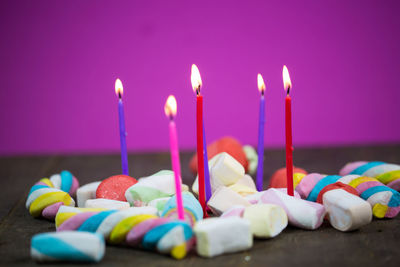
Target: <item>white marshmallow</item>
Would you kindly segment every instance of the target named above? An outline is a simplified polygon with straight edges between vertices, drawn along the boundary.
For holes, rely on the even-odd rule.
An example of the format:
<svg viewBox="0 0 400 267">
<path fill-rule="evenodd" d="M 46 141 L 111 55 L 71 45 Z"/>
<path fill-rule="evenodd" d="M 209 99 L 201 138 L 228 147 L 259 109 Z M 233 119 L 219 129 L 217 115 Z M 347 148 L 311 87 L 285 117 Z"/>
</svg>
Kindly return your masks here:
<svg viewBox="0 0 400 267">
<path fill-rule="evenodd" d="M 251 204 L 255 204 L 260 202 L 260 200 L 261 196 L 268 190 L 264 190 L 264 191 L 257 192 L 253 194 L 245 196 L 246 200 L 248 200 Z M 274 188 L 274 190 L 276 190 L 282 193 L 287 194 L 287 188 Z M 297 191 L 294 191 L 294 197 L 297 198 L 301 198 L 301 197 Z"/>
<path fill-rule="evenodd" d="M 253 243 L 252 235 L 250 229 L 250 223 L 248 220 L 237 217 L 228 217 L 226 218 L 212 218 L 198 221 L 194 227 L 197 243 L 196 247 L 198 255 L 205 257 L 212 257 L 226 253 L 231 253 L 246 250 L 252 247 Z"/>
<path fill-rule="evenodd" d="M 288 223 L 288 219 L 285 211 L 279 206 L 271 204 L 256 204 L 245 208 L 243 215 L 243 218 L 249 220 L 252 234 L 258 238 L 272 238 L 276 236 L 283 231 L 286 227 Z"/>
<path fill-rule="evenodd" d="M 90 199 L 85 202 L 85 208 L 95 208 L 114 209 L 121 210 L 129 208 L 130 206 L 128 202 L 115 200 L 100 198 L 96 199 Z"/>
<path fill-rule="evenodd" d="M 243 177 L 238 180 L 235 184 L 238 185 L 243 185 L 253 189 L 256 190 L 256 186 L 253 179 L 250 175 L 246 174 Z"/>
<path fill-rule="evenodd" d="M 289 223 L 300 228 L 312 230 L 316 229 L 322 224 L 325 214 L 325 210 L 324 206 L 318 203 L 305 200 L 288 195 L 280 190 L 273 188 L 271 188 L 265 191 L 264 191 L 259 200 L 259 203 L 275 204 L 282 207 L 285 211 L 288 217 Z"/>
<path fill-rule="evenodd" d="M 219 157 L 214 165 L 211 169 L 210 175 L 214 178 L 212 179 L 217 179 L 222 182 L 223 185 L 227 186 L 231 185 L 235 183 L 245 175 L 245 171 L 243 166 L 239 162 L 226 152 L 222 152 L 220 157 Z"/>
<path fill-rule="evenodd" d="M 359 228 L 365 225 L 370 223 L 372 219 L 372 211 L 371 207 L 368 202 L 342 189 L 335 189 L 324 193 L 323 198 L 323 203 L 328 215 L 329 220 L 331 225 L 336 229 L 342 231 L 351 231 Z"/>
<path fill-rule="evenodd" d="M 250 204 L 245 198 L 231 189 L 227 187 L 220 187 L 217 191 L 216 190 L 207 203 L 210 208 L 214 214 L 219 215 L 221 214 L 230 208 L 236 205 L 238 205 L 249 206 Z"/>
<path fill-rule="evenodd" d="M 96 192 L 97 188 L 101 182 L 102 181 L 96 181 L 98 182 L 93 182 L 82 186 L 77 189 L 77 201 L 78 207 L 83 207 L 85 206 L 85 202 L 89 199 L 95 199 L 96 197 Z"/>
<path fill-rule="evenodd" d="M 223 185 L 219 180 L 213 179 L 213 177 L 211 175 L 211 169 L 222 155 L 222 153 L 220 153 L 211 158 L 208 162 L 209 171 L 210 175 L 210 181 L 212 192 L 213 192 L 218 188 Z M 199 187 L 198 183 L 198 174 L 192 186 L 192 190 L 197 196 L 198 194 Z"/>
</svg>

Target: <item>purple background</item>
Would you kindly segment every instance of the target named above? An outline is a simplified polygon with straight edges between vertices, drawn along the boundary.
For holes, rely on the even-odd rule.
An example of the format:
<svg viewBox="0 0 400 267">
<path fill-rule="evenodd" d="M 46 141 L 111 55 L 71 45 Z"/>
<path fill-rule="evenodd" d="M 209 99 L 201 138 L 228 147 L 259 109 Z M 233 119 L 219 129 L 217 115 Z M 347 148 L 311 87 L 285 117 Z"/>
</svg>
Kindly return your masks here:
<svg viewBox="0 0 400 267">
<path fill-rule="evenodd" d="M 207 140 L 211 141 L 224 135 L 233 135 L 244 143 L 257 144 L 259 94 L 256 85 L 257 72 L 261 72 L 266 82 L 266 126 L 265 141 L 267 148 L 284 146 L 284 93 L 282 83 L 282 65 L 287 64 L 293 83 L 293 126 L 295 147 L 400 142 L 399 108 L 400 90 L 397 85 L 400 71 L 400 1 L 163 1 L 0 1 L 0 66 L 1 70 L 0 89 L 0 155 L 58 153 L 115 152 L 119 150 L 117 99 L 114 92 L 114 81 L 118 77 L 123 81 L 129 152 L 168 150 L 168 122 L 162 109 L 168 94 L 174 94 L 178 102 L 177 123 L 180 147 L 192 150 L 195 146 L 195 97 L 190 84 L 190 67 L 192 63 L 198 64 L 203 80 Z"/>
</svg>

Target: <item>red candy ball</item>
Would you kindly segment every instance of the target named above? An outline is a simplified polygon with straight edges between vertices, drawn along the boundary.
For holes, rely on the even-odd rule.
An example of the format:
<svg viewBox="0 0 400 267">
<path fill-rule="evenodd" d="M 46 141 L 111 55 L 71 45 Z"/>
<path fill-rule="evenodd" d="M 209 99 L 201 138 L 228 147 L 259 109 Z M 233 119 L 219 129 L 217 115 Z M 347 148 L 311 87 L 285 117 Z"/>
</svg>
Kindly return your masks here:
<svg viewBox="0 0 400 267">
<path fill-rule="evenodd" d="M 125 197 L 125 191 L 131 186 L 137 183 L 136 179 L 126 175 L 116 175 L 108 178 L 102 181 L 99 185 L 96 191 L 96 198 L 103 198 L 107 199 L 123 201 L 127 201 Z"/>
<path fill-rule="evenodd" d="M 270 178 L 270 183 L 269 188 L 286 188 L 287 186 L 286 167 L 278 169 Z M 294 166 L 293 169 L 293 174 L 296 173 L 302 173 L 307 174 L 307 173 L 304 169 L 298 168 Z"/>
</svg>

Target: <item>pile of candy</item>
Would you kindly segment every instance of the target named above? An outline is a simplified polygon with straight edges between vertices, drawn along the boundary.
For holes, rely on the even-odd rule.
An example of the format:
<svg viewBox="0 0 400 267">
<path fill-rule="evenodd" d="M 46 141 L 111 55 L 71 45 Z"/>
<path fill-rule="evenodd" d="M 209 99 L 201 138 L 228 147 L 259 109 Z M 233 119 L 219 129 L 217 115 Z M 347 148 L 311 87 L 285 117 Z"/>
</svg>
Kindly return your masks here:
<svg viewBox="0 0 400 267">
<path fill-rule="evenodd" d="M 312 230 L 319 228 L 325 219 L 336 229 L 344 232 L 358 229 L 371 222 L 373 215 L 377 218 L 393 218 L 400 212 L 400 195 L 399 190 L 400 166 L 378 162 L 360 162 L 350 163 L 341 170 L 340 175 L 325 175 L 314 173 L 309 174 L 304 170 L 296 168 L 294 178 L 295 196 L 287 195 L 285 186 L 286 176 L 284 170 L 278 170 L 271 179 L 270 189 L 258 192 L 252 179 L 246 172 L 254 170 L 257 156 L 252 148 L 239 149 L 236 144 L 227 147 L 231 150 L 227 151 L 226 144 L 233 141 L 228 138 L 210 150 L 209 166 L 212 195 L 207 204 L 214 217 L 203 219 L 202 207 L 195 196 L 198 192 L 197 177 L 192 186 L 193 196 L 187 185 L 182 185 L 185 219 L 178 220 L 175 195 L 174 175 L 172 171 L 164 170 L 138 180 L 125 175 L 118 175 L 79 187 L 78 180 L 68 171 L 42 179 L 31 188 L 26 203 L 27 208 L 33 217 L 42 217 L 55 221 L 56 232 L 37 234 L 31 240 L 31 257 L 38 261 L 75 261 L 98 262 L 103 258 L 105 251 L 105 243 L 122 245 L 154 251 L 171 256 L 176 259 L 183 259 L 194 246 L 198 256 L 209 257 L 250 249 L 253 244 L 253 238 L 264 239 L 275 238 L 289 225 L 303 229 Z M 190 166 L 195 172 L 195 159 Z M 76 194 L 77 208 L 73 198 Z"/>
</svg>

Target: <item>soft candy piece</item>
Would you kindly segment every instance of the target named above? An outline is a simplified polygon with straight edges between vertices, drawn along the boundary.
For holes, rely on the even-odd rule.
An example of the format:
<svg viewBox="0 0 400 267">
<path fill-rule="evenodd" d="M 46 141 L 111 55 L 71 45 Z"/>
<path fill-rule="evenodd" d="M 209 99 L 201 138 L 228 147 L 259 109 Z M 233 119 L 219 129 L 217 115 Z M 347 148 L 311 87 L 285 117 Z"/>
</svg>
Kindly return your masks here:
<svg viewBox="0 0 400 267">
<path fill-rule="evenodd" d="M 245 171 L 242 165 L 226 152 L 223 152 L 221 156 L 219 157 L 217 161 L 211 169 L 211 171 L 210 175 L 212 175 L 214 179 L 217 179 L 222 182 L 222 184 L 227 186 L 231 185 L 235 183 L 244 176 L 245 172 Z"/>
<path fill-rule="evenodd" d="M 265 191 L 260 198 L 259 203 L 274 204 L 282 207 L 285 211 L 288 217 L 289 223 L 294 226 L 304 229 L 313 230 L 319 228 L 323 221 L 325 214 L 325 209 L 323 205 L 313 202 L 308 201 L 290 196 L 276 189 L 272 188 Z"/>
<path fill-rule="evenodd" d="M 203 211 L 201 206 L 198 200 L 191 193 L 187 192 L 183 192 L 182 195 L 183 206 L 185 215 L 185 221 L 189 223 L 190 225 L 194 225 L 195 222 L 203 219 Z M 165 205 L 163 210 L 161 214 L 161 217 L 171 218 L 178 219 L 177 211 L 176 196 L 172 196 Z"/>
<path fill-rule="evenodd" d="M 85 185 L 78 188 L 76 195 L 77 195 L 77 203 L 78 207 L 84 207 L 85 205 L 86 200 L 91 199 L 95 199 L 96 197 L 96 192 L 97 188 L 101 182 L 102 181 L 96 181 L 98 182 L 93 182 Z"/>
<path fill-rule="evenodd" d="M 223 183 L 217 179 L 213 179 L 215 178 L 211 175 L 211 170 L 220 157 L 224 156 L 222 155 L 224 154 L 220 153 L 211 158 L 208 162 L 209 171 L 210 175 L 210 182 L 212 193 L 217 189 L 222 186 L 223 186 Z M 198 175 L 197 175 L 194 182 L 192 186 L 192 190 L 197 196 L 198 194 L 199 189 L 198 180 Z"/>
<path fill-rule="evenodd" d="M 130 206 L 128 202 L 115 200 L 99 198 L 97 199 L 90 199 L 85 202 L 85 208 L 95 208 L 114 209 L 121 210 L 129 208 Z"/>
<path fill-rule="evenodd" d="M 356 189 L 358 196 L 370 203 L 373 215 L 378 218 L 393 218 L 400 212 L 400 193 L 386 186 L 373 177 L 362 177 L 358 175 L 334 176 L 329 176 L 318 174 L 310 174 L 303 177 L 303 178 L 295 189 L 303 196 L 309 199 L 318 199 L 318 195 L 327 187 L 337 182 L 347 184 Z M 298 187 L 302 187 L 300 191 Z"/>
<path fill-rule="evenodd" d="M 226 152 L 234 158 L 247 170 L 248 164 L 246 156 L 241 145 L 239 141 L 232 137 L 226 136 L 228 137 L 223 137 L 207 146 L 208 161 L 216 155 L 222 152 Z M 190 162 L 189 167 L 195 175 L 197 172 L 197 154 L 194 154 Z"/>
<path fill-rule="evenodd" d="M 155 207 L 158 211 L 158 212 L 161 216 L 161 214 L 164 209 L 166 204 L 170 199 L 172 197 L 166 197 L 162 198 L 158 198 L 153 200 L 148 203 L 148 206 Z"/>
<path fill-rule="evenodd" d="M 146 249 L 157 249 L 161 253 L 165 254 L 169 253 L 172 256 L 177 259 L 182 259 L 186 255 L 190 248 L 192 243 L 193 233 L 191 226 L 185 222 L 181 221 L 171 221 L 160 225 L 158 225 L 147 232 L 144 236 L 142 240 L 142 246 Z"/>
<path fill-rule="evenodd" d="M 88 208 L 70 209 L 66 209 L 64 208 L 57 213 L 56 220 L 56 225 L 57 231 L 76 230 L 82 229 L 88 227 L 90 222 L 90 228 L 94 228 L 97 232 L 102 234 L 106 238 L 107 238 L 113 227 L 121 220 L 127 217 L 136 215 L 141 214 L 146 214 L 157 215 L 157 210 L 152 207 L 133 207 L 123 210 L 115 210 L 93 209 Z M 98 216 L 91 218 L 89 222 L 85 222 L 87 218 L 85 214 L 99 214 Z M 87 225 L 82 226 L 83 222 Z"/>
<path fill-rule="evenodd" d="M 314 173 L 304 176 L 297 186 L 296 188 L 308 201 L 316 201 L 323 204 L 328 214 L 328 218 L 331 225 L 336 229 L 340 231 L 349 231 L 357 229 L 371 222 L 371 218 L 372 214 L 370 208 L 365 201 L 358 197 L 358 191 L 345 183 L 341 182 L 342 177 L 337 175 L 323 175 Z"/>
<path fill-rule="evenodd" d="M 253 179 L 250 175 L 246 174 L 244 176 L 237 181 L 234 185 L 242 185 L 250 188 L 256 190 L 256 186 Z"/>
<path fill-rule="evenodd" d="M 168 254 L 177 259 L 182 259 L 190 249 L 193 243 L 193 232 L 190 224 L 183 221 L 177 221 L 170 218 L 159 218 L 155 215 L 158 211 L 153 207 L 135 207 L 120 211 L 114 210 L 80 212 L 82 211 L 74 213 L 69 209 L 65 209 L 65 215 L 59 213 L 60 220 L 58 220 L 57 231 L 77 230 L 101 234 L 108 243 L 113 244 L 126 244 L 132 246 L 140 246 L 146 249 L 156 250 L 164 254 Z M 65 220 L 60 219 L 65 217 Z"/>
<path fill-rule="evenodd" d="M 210 179 L 211 188 L 213 193 L 221 186 L 229 186 L 233 185 L 244 178 L 245 172 L 243 166 L 231 156 L 225 152 L 222 152 L 214 157 L 209 161 Z M 193 184 L 192 189 L 195 194 L 198 194 L 198 178 L 197 176 Z M 251 186 L 248 181 L 241 181 L 241 184 L 245 183 L 247 185 L 251 188 Z"/>
<path fill-rule="evenodd" d="M 286 188 L 287 186 L 287 181 L 286 166 L 285 168 L 281 168 L 274 172 L 270 179 L 269 189 L 270 188 Z M 307 174 L 307 172 L 305 170 L 294 166 L 293 169 L 293 173 L 302 173 Z"/>
<path fill-rule="evenodd" d="M 235 216 L 239 217 L 243 217 L 244 212 L 246 208 L 245 206 L 237 205 L 230 208 L 223 213 L 222 213 L 220 217 L 222 218 L 227 217 Z"/>
<path fill-rule="evenodd" d="M 358 192 L 352 187 L 351 186 L 344 183 L 338 181 L 332 184 L 330 184 L 326 186 L 319 192 L 316 202 L 323 204 L 323 197 L 325 193 L 332 190 L 341 189 L 345 191 L 358 197 Z"/>
<path fill-rule="evenodd" d="M 352 174 L 369 177 L 374 177 L 382 183 L 391 188 L 398 191 L 400 190 L 400 165 L 395 164 L 391 164 L 377 161 L 371 162 L 359 161 L 361 162 L 352 162 L 345 165 L 340 171 L 340 175 L 344 176 L 345 175 Z"/>
<path fill-rule="evenodd" d="M 43 233 L 35 235 L 31 241 L 31 258 L 40 262 L 53 262 L 57 261 L 74 262 L 98 262 L 104 257 L 105 249 L 104 239 L 101 235 L 85 232 L 68 231 L 64 232 L 59 232 Z"/>
<path fill-rule="evenodd" d="M 249 145 L 245 145 L 244 147 L 243 145 L 243 150 L 246 156 L 248 163 L 248 165 L 247 172 L 252 175 L 256 173 L 257 168 L 258 164 L 258 155 L 256 151 L 253 147 Z"/>
<path fill-rule="evenodd" d="M 50 176 L 50 180 L 54 187 L 66 192 L 71 196 L 75 196 L 76 191 L 79 187 L 79 183 L 76 177 L 72 175 L 72 173 L 68 171 L 64 170 L 58 174 L 54 174 Z"/>
<path fill-rule="evenodd" d="M 136 179 L 126 175 L 116 175 L 108 178 L 102 181 L 99 185 L 96 191 L 96 198 L 103 198 L 122 201 L 127 201 L 125 197 L 125 193 L 128 188 L 137 183 Z"/>
<path fill-rule="evenodd" d="M 357 196 L 346 191 L 342 189 L 336 189 L 326 192 L 323 196 L 323 203 L 328 215 L 329 220 L 331 225 L 336 229 L 342 231 L 350 231 L 358 229 L 365 225 L 370 223 L 372 219 L 372 211 L 371 207 L 368 202 L 365 201 Z"/>
<path fill-rule="evenodd" d="M 252 204 L 256 204 L 260 202 L 260 200 L 261 196 L 268 190 L 264 190 L 264 191 L 257 192 L 253 194 L 245 196 L 245 199 L 249 201 L 251 205 Z M 275 188 L 273 189 L 281 192 L 285 194 L 287 194 L 287 188 Z M 297 198 L 301 198 L 299 194 L 295 190 L 294 192 L 294 197 Z"/>
<path fill-rule="evenodd" d="M 254 189 L 244 185 L 238 184 L 234 184 L 228 187 L 229 188 L 244 197 L 248 195 L 251 195 L 257 193 L 257 190 Z"/>
<path fill-rule="evenodd" d="M 376 179 L 371 177 L 364 177 L 357 175 L 347 175 L 342 177 L 339 181 L 348 184 L 356 189 L 360 197 L 368 202 L 371 206 L 373 215 L 377 218 L 391 218 L 396 217 L 400 210 L 400 193 L 393 189 L 384 185 Z"/>
<path fill-rule="evenodd" d="M 245 174 L 244 176 L 235 183 L 234 184 L 229 186 L 229 188 L 243 196 L 245 196 L 257 193 L 256 187 L 254 182 L 250 175 Z"/>
<path fill-rule="evenodd" d="M 303 177 L 303 179 L 299 182 L 295 188 L 296 192 L 298 192 L 301 197 L 301 198 L 306 199 L 308 198 L 311 192 L 314 188 L 317 183 L 327 175 L 324 175 L 316 173 L 312 173 Z"/>
<path fill-rule="evenodd" d="M 224 218 L 212 218 L 203 220 L 196 223 L 194 230 L 197 242 L 196 246 L 197 252 L 200 256 L 207 257 L 213 257 L 218 255 L 246 250 L 252 247 L 253 243 L 252 234 L 250 228 L 250 223 L 248 220 L 237 217 L 228 217 Z"/>
<path fill-rule="evenodd" d="M 231 189 L 227 187 L 220 187 L 217 191 L 216 190 L 207 203 L 209 208 L 211 209 L 214 214 L 219 215 L 221 214 L 230 208 L 236 205 L 250 206 L 249 205 L 251 204 L 246 199 Z"/>
<path fill-rule="evenodd" d="M 250 221 L 250 225 L 251 231 L 254 236 L 258 238 L 272 238 L 276 236 L 283 231 L 286 227 L 288 223 L 288 219 L 284 209 L 279 206 L 271 204 L 257 204 L 246 207 L 243 214 L 243 218 Z"/>
<path fill-rule="evenodd" d="M 70 193 L 75 195 L 76 189 L 79 185 L 77 180 L 69 171 L 63 171 L 59 174 L 53 175 L 51 180 L 47 178 L 43 178 L 33 186 L 31 187 L 26 203 L 26 207 L 30 213 L 34 217 L 39 217 L 41 216 L 48 219 L 53 220 L 60 206 L 65 205 L 71 206 L 75 206 L 75 202 L 69 194 Z"/>
<path fill-rule="evenodd" d="M 155 199 L 174 196 L 175 192 L 175 182 L 174 173 L 169 170 L 163 170 L 158 172 L 153 175 L 146 177 L 140 178 L 137 183 L 128 188 L 125 193 L 125 197 L 130 204 L 134 206 L 145 206 L 151 201 Z M 187 191 L 187 187 L 182 187 L 182 191 Z"/>
</svg>

